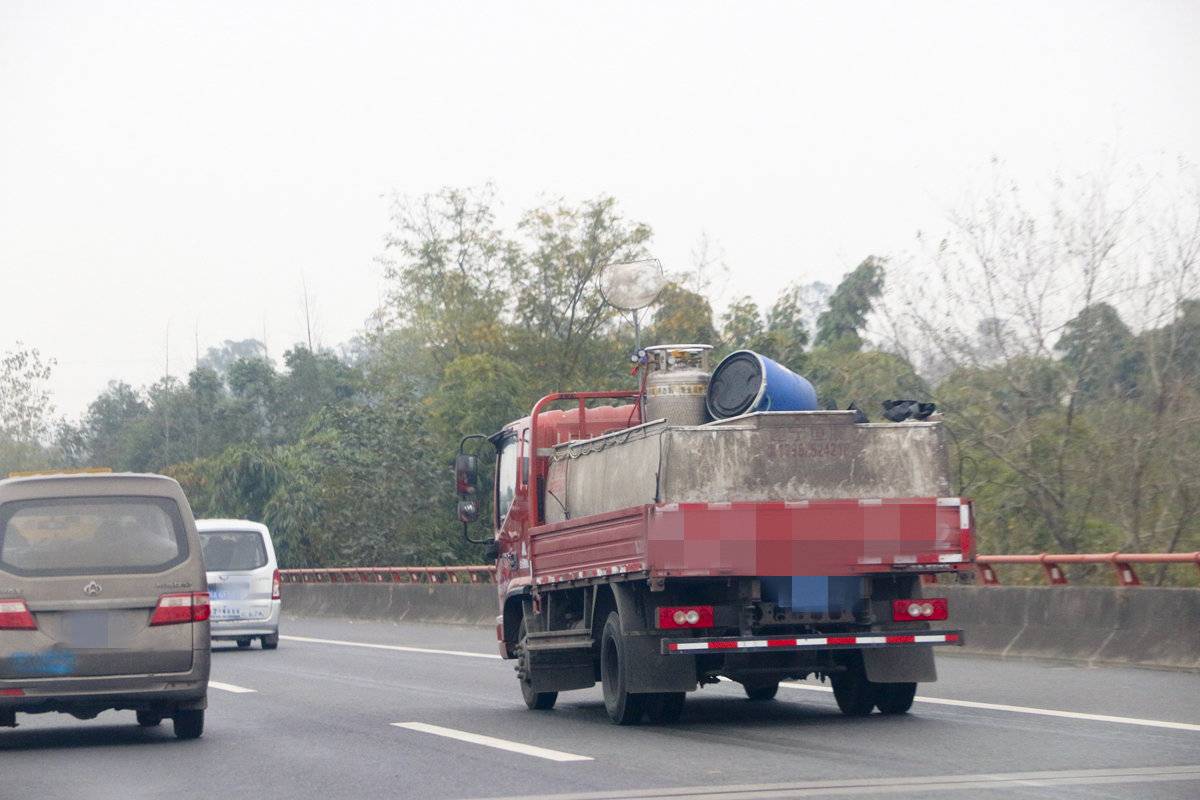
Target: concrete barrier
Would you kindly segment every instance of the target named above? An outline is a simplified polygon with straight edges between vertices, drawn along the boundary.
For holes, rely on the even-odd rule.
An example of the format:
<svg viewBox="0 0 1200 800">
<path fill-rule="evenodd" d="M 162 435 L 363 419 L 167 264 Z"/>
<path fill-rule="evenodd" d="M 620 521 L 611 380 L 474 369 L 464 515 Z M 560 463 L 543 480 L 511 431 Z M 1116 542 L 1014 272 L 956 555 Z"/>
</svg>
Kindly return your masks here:
<svg viewBox="0 0 1200 800">
<path fill-rule="evenodd" d="M 491 584 L 416 584 L 363 583 L 359 584 L 284 584 L 281 588 L 284 613 L 297 616 L 319 616 L 361 619 L 452 623 L 459 624 L 494 625 L 497 612 L 496 586 Z"/>
<path fill-rule="evenodd" d="M 1011 657 L 1027 657 L 1066 660 L 1094 664 L 1151 666 L 1200 670 L 1200 591 L 1193 589 L 1138 587 L 985 587 L 937 586 L 935 592 L 949 598 L 951 618 L 966 631 L 966 644 L 962 652 Z"/>
<path fill-rule="evenodd" d="M 943 648 L 941 652 L 959 652 L 1011 658 L 1042 658 L 1092 664 L 1146 666 L 1200 670 L 1200 590 L 1143 587 L 1017 586 L 981 587 L 947 585 L 927 588 L 927 594 L 948 597 L 952 624 L 966 630 L 965 648 Z M 283 608 L 288 615 L 485 625 L 494 625 L 497 610 L 495 585 L 488 584 L 437 584 L 348 583 L 342 584 L 283 584 Z"/>
</svg>

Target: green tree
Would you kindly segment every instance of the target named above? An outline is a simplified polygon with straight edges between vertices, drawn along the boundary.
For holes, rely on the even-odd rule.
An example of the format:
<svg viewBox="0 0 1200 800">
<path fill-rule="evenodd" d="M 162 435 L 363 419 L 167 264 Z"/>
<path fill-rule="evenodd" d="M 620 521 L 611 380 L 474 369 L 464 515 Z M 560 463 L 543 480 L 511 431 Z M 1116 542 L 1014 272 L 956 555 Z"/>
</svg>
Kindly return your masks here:
<svg viewBox="0 0 1200 800">
<path fill-rule="evenodd" d="M 657 299 L 647 342 L 657 344 L 681 344 L 685 343 L 716 344 L 718 337 L 713 324 L 713 313 L 709 301 L 701 294 L 672 283 L 665 287 Z"/>
<path fill-rule="evenodd" d="M 828 309 L 818 317 L 816 337 L 813 343 L 817 346 L 837 346 L 846 349 L 859 350 L 862 346 L 862 333 L 865 327 L 867 318 L 883 291 L 885 271 L 884 260 L 870 255 L 857 267 L 845 276 L 830 297 Z"/>
<path fill-rule="evenodd" d="M 567 390 L 612 376 L 612 370 L 605 365 L 622 349 L 607 338 L 618 313 L 605 302 L 598 285 L 602 268 L 608 264 L 644 259 L 651 231 L 648 225 L 625 220 L 617 211 L 615 199 L 603 196 L 576 207 L 561 202 L 527 212 L 519 225 L 524 247 L 511 272 L 512 288 L 515 296 L 514 341 L 523 361 L 529 364 L 545 390 Z"/>
</svg>

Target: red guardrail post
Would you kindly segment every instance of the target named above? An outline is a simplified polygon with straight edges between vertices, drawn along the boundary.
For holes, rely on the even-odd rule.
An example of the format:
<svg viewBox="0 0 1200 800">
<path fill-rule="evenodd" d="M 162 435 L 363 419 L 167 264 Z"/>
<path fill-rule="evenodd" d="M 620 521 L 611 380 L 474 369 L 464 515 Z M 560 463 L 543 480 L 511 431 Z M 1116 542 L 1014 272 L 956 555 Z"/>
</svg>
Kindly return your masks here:
<svg viewBox="0 0 1200 800">
<path fill-rule="evenodd" d="M 1130 562 L 1120 560 L 1120 554 L 1114 552 L 1112 564 L 1116 571 L 1118 582 L 1123 586 L 1140 586 L 1141 582 Z"/>
<path fill-rule="evenodd" d="M 1039 558 L 1049 582 L 1054 585 L 1060 585 L 1067 584 L 1068 580 L 1057 562 L 1049 560 L 1052 557 L 1045 553 L 1041 553 Z"/>
</svg>

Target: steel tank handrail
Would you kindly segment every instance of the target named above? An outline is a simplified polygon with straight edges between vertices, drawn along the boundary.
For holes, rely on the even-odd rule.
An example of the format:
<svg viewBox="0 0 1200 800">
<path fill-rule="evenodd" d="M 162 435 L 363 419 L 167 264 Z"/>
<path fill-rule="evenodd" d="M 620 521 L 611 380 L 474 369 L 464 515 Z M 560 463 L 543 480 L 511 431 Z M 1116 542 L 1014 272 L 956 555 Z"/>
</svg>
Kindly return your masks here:
<svg viewBox="0 0 1200 800">
<path fill-rule="evenodd" d="M 1133 564 L 1167 564 L 1194 563 L 1200 570 L 1200 551 L 1192 552 L 1158 554 L 1113 552 L 1109 553 L 1041 554 L 979 555 L 975 558 L 976 569 L 985 585 L 1000 585 L 993 566 L 1001 564 L 1016 565 L 1038 565 L 1042 567 L 1048 581 L 1053 585 L 1061 585 L 1069 583 L 1061 565 L 1068 564 L 1108 564 L 1113 567 L 1119 584 L 1123 586 L 1137 586 L 1141 583 Z"/>
</svg>

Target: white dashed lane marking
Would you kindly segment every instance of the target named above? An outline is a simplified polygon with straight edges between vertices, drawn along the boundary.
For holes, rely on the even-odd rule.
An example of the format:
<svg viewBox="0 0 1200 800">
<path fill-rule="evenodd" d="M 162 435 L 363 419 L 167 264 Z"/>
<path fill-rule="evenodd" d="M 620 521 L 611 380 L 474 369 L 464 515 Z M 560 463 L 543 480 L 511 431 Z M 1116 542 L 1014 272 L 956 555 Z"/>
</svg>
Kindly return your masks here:
<svg viewBox="0 0 1200 800">
<path fill-rule="evenodd" d="M 520 754 L 558 762 L 569 762 L 592 761 L 591 757 L 562 752 L 489 736 L 418 722 L 390 723 L 396 727 Z"/>
<path fill-rule="evenodd" d="M 212 688 L 236 694 L 247 693 L 256 693 L 256 690 L 226 683 L 210 680 L 208 686 Z"/>
</svg>

